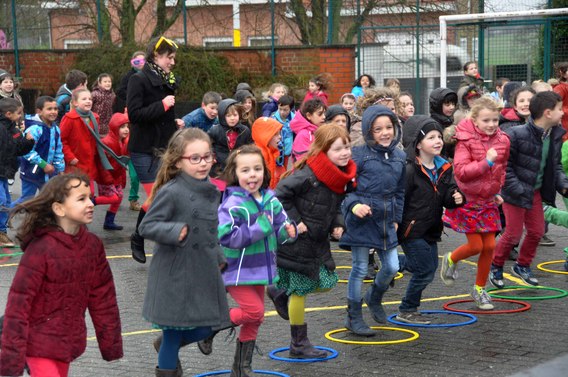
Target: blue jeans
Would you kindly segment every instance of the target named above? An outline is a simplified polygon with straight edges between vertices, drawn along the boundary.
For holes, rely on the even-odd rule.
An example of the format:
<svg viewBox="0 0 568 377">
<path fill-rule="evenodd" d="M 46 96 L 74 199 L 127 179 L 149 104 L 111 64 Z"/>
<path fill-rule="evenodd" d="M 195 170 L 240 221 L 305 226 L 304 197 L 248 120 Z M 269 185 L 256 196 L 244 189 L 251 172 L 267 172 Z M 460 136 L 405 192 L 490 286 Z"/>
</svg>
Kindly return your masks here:
<svg viewBox="0 0 568 377">
<path fill-rule="evenodd" d="M 158 365 L 160 369 L 164 369 L 175 370 L 177 367 L 177 362 L 180 346 L 182 342 L 189 343 L 197 342 L 206 338 L 212 334 L 212 329 L 209 325 L 205 327 L 197 327 L 191 330 L 162 330 L 163 334 L 162 343 L 158 355 Z"/>
<path fill-rule="evenodd" d="M 400 242 L 404 252 L 404 256 L 399 256 L 401 271 L 406 270 L 413 274 L 408 284 L 406 292 L 399 307 L 400 312 L 416 312 L 420 304 L 423 290 L 433 281 L 438 265 L 438 251 L 436 242 L 428 242 L 423 239 L 411 239 Z"/>
<path fill-rule="evenodd" d="M 363 280 L 367 273 L 367 268 L 369 260 L 369 247 L 353 247 L 351 251 L 352 255 L 352 269 L 348 280 L 347 295 L 348 300 L 360 302 L 362 298 L 361 291 L 361 287 Z M 397 248 L 386 251 L 380 251 L 377 253 L 381 262 L 381 268 L 376 275 L 374 283 L 380 290 L 385 291 L 388 289 L 390 283 L 395 276 L 399 269 L 399 263 L 397 253 Z"/>
<path fill-rule="evenodd" d="M 7 233 L 7 225 L 11 203 L 11 196 L 9 192 L 9 187 L 7 178 L 0 178 L 0 232 Z"/>
<path fill-rule="evenodd" d="M 152 183 L 155 181 L 161 162 L 161 158 L 157 157 L 152 154 L 132 152 L 130 154 L 131 160 L 130 160 L 138 176 L 140 183 Z"/>
<path fill-rule="evenodd" d="M 21 183 L 21 187 L 22 193 L 20 197 L 13 204 L 12 202 L 12 207 L 14 207 L 19 204 L 29 199 L 33 198 L 38 190 L 40 190 L 43 185 L 44 184 L 40 184 L 33 182 L 22 180 Z"/>
</svg>

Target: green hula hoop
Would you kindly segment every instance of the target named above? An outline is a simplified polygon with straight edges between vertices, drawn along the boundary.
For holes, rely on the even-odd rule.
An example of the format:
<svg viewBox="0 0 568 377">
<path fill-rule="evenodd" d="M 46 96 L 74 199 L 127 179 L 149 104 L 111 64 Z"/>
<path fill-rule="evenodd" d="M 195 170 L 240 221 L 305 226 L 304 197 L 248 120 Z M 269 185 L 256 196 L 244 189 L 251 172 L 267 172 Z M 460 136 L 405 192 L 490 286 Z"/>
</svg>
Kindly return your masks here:
<svg viewBox="0 0 568 377">
<path fill-rule="evenodd" d="M 487 291 L 491 297 L 505 299 L 522 300 L 520 301 L 541 300 L 555 299 L 562 298 L 568 296 L 568 291 L 561 289 L 552 287 L 538 286 L 506 286 L 498 290 L 500 291 L 511 289 L 538 289 L 559 292 L 559 294 L 547 296 L 522 297 L 516 296 L 509 296 L 492 293 L 490 293 L 498 289 L 494 288 L 487 289 Z"/>
</svg>

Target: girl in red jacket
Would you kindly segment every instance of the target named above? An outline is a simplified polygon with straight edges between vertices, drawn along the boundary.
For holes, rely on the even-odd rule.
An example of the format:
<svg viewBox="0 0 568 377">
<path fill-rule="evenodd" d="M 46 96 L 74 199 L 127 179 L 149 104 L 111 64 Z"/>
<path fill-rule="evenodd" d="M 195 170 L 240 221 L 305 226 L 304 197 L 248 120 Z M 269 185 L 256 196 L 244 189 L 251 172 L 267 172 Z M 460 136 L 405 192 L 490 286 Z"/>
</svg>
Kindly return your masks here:
<svg viewBox="0 0 568 377">
<path fill-rule="evenodd" d="M 303 103 L 312 99 L 317 98 L 321 99 L 325 106 L 328 107 L 328 96 L 326 92 L 329 88 L 330 84 L 329 74 L 324 73 L 316 76 L 309 80 L 308 92 L 306 94 L 302 102 Z"/>
<path fill-rule="evenodd" d="M 120 320 L 113 278 L 101 240 L 84 226 L 93 220 L 93 204 L 90 198 L 89 179 L 82 174 L 57 175 L 49 180 L 36 197 L 17 206 L 14 211 L 24 217 L 16 235 L 24 252 L 11 286 L 8 296 L 1 342 L 0 363 L 0 376 L 22 376 L 26 362 L 33 377 L 53 376 L 68 377 L 70 363 L 85 351 L 87 334 L 84 314 L 88 308 L 95 329 L 99 348 L 105 361 L 119 360 L 123 355 Z"/>
<path fill-rule="evenodd" d="M 504 183 L 510 145 L 509 138 L 498 126 L 499 113 L 496 103 L 488 97 L 482 97 L 474 102 L 471 112 L 471 117 L 461 121 L 456 128 L 457 143 L 454 158 L 454 176 L 460 190 L 465 195 L 466 204 L 462 207 L 445 211 L 444 222 L 457 232 L 466 234 L 468 242 L 442 258 L 441 277 L 445 285 L 452 285 L 457 277 L 457 263 L 462 260 L 479 254 L 477 274 L 472 296 L 478 308 L 482 310 L 490 310 L 494 308 L 491 299 L 485 289 L 495 246 L 495 234 L 502 230 L 498 206 L 503 203 L 503 199 L 499 194 Z"/>
</svg>

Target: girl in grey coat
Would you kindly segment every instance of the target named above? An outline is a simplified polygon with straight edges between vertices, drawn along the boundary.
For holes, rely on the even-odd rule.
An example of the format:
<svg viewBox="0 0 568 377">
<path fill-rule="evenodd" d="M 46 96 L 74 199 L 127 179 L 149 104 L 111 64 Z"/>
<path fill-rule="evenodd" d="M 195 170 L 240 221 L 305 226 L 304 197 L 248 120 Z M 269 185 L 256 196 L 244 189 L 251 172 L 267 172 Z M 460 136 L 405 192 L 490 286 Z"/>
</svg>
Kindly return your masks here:
<svg viewBox="0 0 568 377">
<path fill-rule="evenodd" d="M 148 283 L 142 314 L 154 327 L 162 330 L 163 339 L 159 348 L 156 376 L 181 376 L 181 367 L 177 363 L 180 345 L 199 341 L 212 334 L 212 329 L 226 327 L 230 322 L 225 289 L 220 270 L 227 265 L 217 239 L 219 191 L 207 178 L 214 159 L 209 138 L 201 129 L 191 128 L 177 131 L 168 144 L 150 199 L 150 208 L 139 229 L 143 237 L 157 242 L 148 274 Z"/>
</svg>

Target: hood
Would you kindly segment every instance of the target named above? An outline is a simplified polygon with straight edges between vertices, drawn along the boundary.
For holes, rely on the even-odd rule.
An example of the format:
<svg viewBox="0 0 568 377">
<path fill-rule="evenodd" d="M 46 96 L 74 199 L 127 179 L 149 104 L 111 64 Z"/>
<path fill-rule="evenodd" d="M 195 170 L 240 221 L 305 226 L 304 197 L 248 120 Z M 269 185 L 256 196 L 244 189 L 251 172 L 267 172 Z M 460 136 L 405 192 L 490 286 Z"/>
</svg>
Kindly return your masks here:
<svg viewBox="0 0 568 377">
<path fill-rule="evenodd" d="M 458 103 L 459 106 L 465 108 L 465 109 L 469 109 L 466 98 L 465 97 L 469 92 L 474 91 L 478 92 L 480 97 L 482 94 L 478 87 L 473 84 L 470 85 L 461 87 L 458 91 L 457 93 Z"/>
<path fill-rule="evenodd" d="M 373 105 L 366 109 L 363 114 L 362 119 L 362 133 L 364 138 L 367 143 L 373 147 L 378 146 L 374 140 L 371 132 L 371 128 L 373 123 L 377 117 L 382 116 L 388 116 L 391 120 L 394 126 L 395 134 L 390 146 L 386 149 L 390 150 L 396 146 L 400 141 L 401 135 L 401 131 L 398 119 L 394 113 L 388 108 L 382 105 Z M 380 149 L 385 147 L 379 146 Z"/>
<path fill-rule="evenodd" d="M 242 82 L 238 84 L 236 88 L 236 92 L 240 91 L 241 90 L 245 90 L 252 93 L 252 89 L 250 85 L 249 84 L 245 82 Z"/>
<path fill-rule="evenodd" d="M 255 98 L 251 91 L 245 90 L 239 90 L 235 93 L 234 98 L 235 100 L 242 104 L 247 98 L 251 98 L 254 104 Z"/>
<path fill-rule="evenodd" d="M 218 118 L 220 125 L 225 126 L 223 127 L 228 127 L 228 125 L 226 122 L 225 118 L 227 110 L 230 106 L 239 103 L 234 99 L 232 99 L 228 98 L 230 99 L 225 99 L 220 101 L 218 107 Z"/>
<path fill-rule="evenodd" d="M 293 132 L 297 135 L 301 130 L 314 131 L 317 129 L 317 126 L 313 124 L 306 119 L 301 112 L 302 111 L 297 111 L 295 114 L 294 118 L 290 121 L 290 127 Z"/>
<path fill-rule="evenodd" d="M 511 107 L 503 108 L 500 114 L 502 118 L 506 121 L 524 121 L 524 119 L 519 116 L 515 109 Z"/>
<path fill-rule="evenodd" d="M 405 124 L 402 142 L 407 156 L 407 160 L 414 161 L 416 156 L 416 147 L 418 143 L 420 133 L 424 128 L 428 128 L 430 130 L 436 129 L 443 135 L 443 130 L 439 123 L 427 116 L 423 115 L 415 115 L 409 118 L 408 118 Z"/>
<path fill-rule="evenodd" d="M 510 107 L 511 106 L 509 103 L 510 97 L 513 91 L 514 91 L 522 86 L 522 82 L 512 81 L 506 83 L 503 89 L 503 99 L 506 105 L 506 107 Z"/>
<path fill-rule="evenodd" d="M 109 134 L 112 134 L 118 141 L 119 139 L 119 128 L 125 124 L 129 123 L 129 119 L 127 114 L 123 113 L 116 113 L 114 114 L 113 114 L 109 122 Z"/>
<path fill-rule="evenodd" d="M 342 114 L 346 116 L 347 122 L 347 129 L 350 130 L 351 126 L 350 116 L 347 110 L 346 110 L 340 105 L 331 105 L 327 110 L 325 114 L 326 123 L 327 122 L 328 122 L 337 115 L 338 115 Z"/>
<path fill-rule="evenodd" d="M 23 240 L 21 244 L 21 248 L 25 251 L 30 242 L 31 242 L 36 238 L 47 236 L 54 239 L 66 247 L 70 249 L 76 249 L 81 246 L 77 245 L 85 245 L 88 241 L 88 232 L 87 227 L 83 225 L 79 229 L 78 233 L 75 235 L 73 235 L 66 233 L 61 229 L 55 226 L 49 226 L 40 228 L 33 231 L 32 235 L 28 236 L 27 239 Z"/>
<path fill-rule="evenodd" d="M 56 98 L 62 95 L 67 95 L 71 96 L 72 94 L 72 92 L 67 88 L 66 84 L 62 84 L 64 85 L 61 85 L 56 94 Z"/>
<path fill-rule="evenodd" d="M 439 114 L 443 114 L 442 109 L 444 102 L 454 102 L 457 106 L 458 101 L 458 97 L 456 93 L 452 90 L 448 88 L 435 88 L 430 94 L 429 98 L 430 114 L 436 113 Z"/>
<path fill-rule="evenodd" d="M 281 131 L 282 127 L 282 124 L 276 120 L 272 118 L 266 117 L 261 117 L 254 122 L 252 126 L 252 137 L 255 143 L 259 148 L 264 149 L 268 149 L 268 145 L 273 136 Z"/>
</svg>

